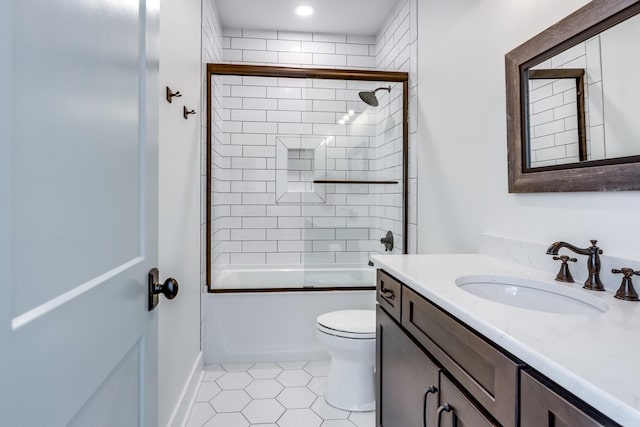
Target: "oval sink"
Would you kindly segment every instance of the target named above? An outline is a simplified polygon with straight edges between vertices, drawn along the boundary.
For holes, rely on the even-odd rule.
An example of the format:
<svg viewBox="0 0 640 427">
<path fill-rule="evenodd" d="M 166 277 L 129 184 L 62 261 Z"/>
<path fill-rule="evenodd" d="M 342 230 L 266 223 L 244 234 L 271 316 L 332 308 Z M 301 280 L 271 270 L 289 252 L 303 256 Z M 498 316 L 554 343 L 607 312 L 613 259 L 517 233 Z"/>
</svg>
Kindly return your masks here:
<svg viewBox="0 0 640 427">
<path fill-rule="evenodd" d="M 520 278 L 482 275 L 464 276 L 456 279 L 455 283 L 461 289 L 479 297 L 499 303 L 520 308 L 551 313 L 580 315 L 585 314 L 598 314 L 608 311 L 608 306 L 603 301 L 578 289 L 574 289 L 561 284 L 553 284 Z"/>
</svg>

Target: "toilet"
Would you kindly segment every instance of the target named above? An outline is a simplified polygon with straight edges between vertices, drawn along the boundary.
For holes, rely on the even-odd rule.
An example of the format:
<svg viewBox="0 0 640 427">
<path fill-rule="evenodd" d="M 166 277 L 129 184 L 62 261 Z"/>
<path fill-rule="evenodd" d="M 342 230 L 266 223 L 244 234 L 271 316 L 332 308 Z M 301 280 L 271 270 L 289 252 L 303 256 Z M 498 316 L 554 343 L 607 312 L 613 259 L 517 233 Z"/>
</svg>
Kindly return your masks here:
<svg viewBox="0 0 640 427">
<path fill-rule="evenodd" d="M 350 411 L 371 411 L 375 409 L 375 396 L 374 379 L 376 327 L 375 310 L 344 310 L 326 313 L 317 317 L 317 335 L 320 342 L 331 356 L 331 362 L 325 397 L 327 403 L 337 408 Z"/>
</svg>

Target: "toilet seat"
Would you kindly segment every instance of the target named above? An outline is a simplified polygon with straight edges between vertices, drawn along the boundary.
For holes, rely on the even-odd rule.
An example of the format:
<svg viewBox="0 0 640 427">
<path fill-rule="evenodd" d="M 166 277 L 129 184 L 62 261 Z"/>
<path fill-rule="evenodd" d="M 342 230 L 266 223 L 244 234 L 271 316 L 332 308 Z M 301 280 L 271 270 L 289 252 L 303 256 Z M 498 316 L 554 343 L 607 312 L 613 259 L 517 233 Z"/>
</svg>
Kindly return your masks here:
<svg viewBox="0 0 640 427">
<path fill-rule="evenodd" d="M 317 327 L 320 332 L 344 338 L 357 339 L 375 339 L 376 335 L 376 323 L 374 310 L 342 310 L 323 314 L 317 317 Z"/>
</svg>

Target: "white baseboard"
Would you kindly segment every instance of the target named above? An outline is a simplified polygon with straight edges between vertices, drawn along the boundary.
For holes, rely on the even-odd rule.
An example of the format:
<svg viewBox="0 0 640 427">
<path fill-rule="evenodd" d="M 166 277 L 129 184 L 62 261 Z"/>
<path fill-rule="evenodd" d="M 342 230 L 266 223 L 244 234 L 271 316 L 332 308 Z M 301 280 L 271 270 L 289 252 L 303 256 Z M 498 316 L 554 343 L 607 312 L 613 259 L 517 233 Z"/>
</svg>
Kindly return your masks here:
<svg viewBox="0 0 640 427">
<path fill-rule="evenodd" d="M 188 417 L 191 411 L 203 374 L 203 353 L 200 352 L 193 366 L 187 382 L 186 383 L 181 393 L 179 401 L 174 410 L 166 427 L 184 427 L 188 421 Z"/>
</svg>

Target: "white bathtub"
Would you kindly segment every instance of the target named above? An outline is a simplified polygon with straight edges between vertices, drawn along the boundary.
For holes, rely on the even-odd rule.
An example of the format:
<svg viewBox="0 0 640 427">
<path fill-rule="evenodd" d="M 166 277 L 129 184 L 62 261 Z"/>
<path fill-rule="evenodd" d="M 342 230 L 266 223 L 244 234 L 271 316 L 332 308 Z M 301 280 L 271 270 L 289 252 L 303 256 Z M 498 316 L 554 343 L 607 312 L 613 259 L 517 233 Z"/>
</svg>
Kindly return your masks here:
<svg viewBox="0 0 640 427">
<path fill-rule="evenodd" d="M 345 287 L 364 286 L 375 286 L 375 269 L 371 267 L 347 264 L 339 265 L 315 265 L 311 267 L 295 266 L 252 266 L 228 268 L 221 269 L 213 274 L 212 281 L 213 290 L 228 289 L 226 290 L 281 288 Z"/>
<path fill-rule="evenodd" d="M 316 316 L 326 312 L 344 309 L 375 309 L 375 290 L 336 290 L 312 292 L 307 289 L 294 290 L 303 286 L 341 288 L 349 288 L 355 286 L 375 286 L 375 269 L 357 266 L 333 268 L 314 266 L 314 270 L 283 266 L 271 268 L 260 267 L 224 269 L 213 276 L 214 290 L 226 289 L 226 293 L 210 293 L 205 295 L 203 345 L 205 364 L 224 362 L 257 362 L 326 359 L 328 355 L 316 340 Z M 260 288 L 288 288 L 293 290 L 279 292 L 259 291 Z"/>
</svg>

